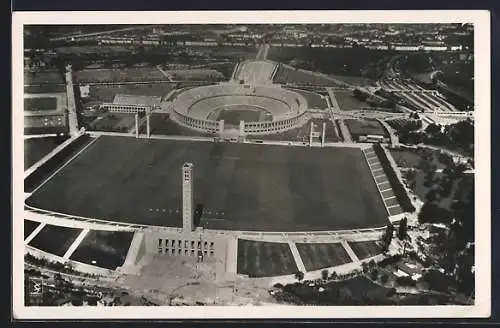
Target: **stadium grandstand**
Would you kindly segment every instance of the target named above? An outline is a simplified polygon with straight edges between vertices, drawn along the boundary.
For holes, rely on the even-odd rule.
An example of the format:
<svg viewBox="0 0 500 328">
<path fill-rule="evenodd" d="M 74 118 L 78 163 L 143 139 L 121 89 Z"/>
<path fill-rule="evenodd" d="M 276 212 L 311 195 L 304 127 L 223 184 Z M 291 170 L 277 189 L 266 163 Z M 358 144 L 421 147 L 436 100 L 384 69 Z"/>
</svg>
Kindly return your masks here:
<svg viewBox="0 0 500 328">
<path fill-rule="evenodd" d="M 307 122 L 307 101 L 301 94 L 274 86 L 230 84 L 219 84 L 221 85 L 206 86 L 190 89 L 177 96 L 173 103 L 173 113 L 172 118 L 180 125 L 206 132 L 222 132 L 226 123 L 229 129 L 239 129 L 240 134 L 244 135 L 259 134 L 267 134 L 279 132 L 298 127 Z M 229 113 L 237 113 L 237 115 L 226 115 Z M 229 119 L 224 123 L 223 118 Z"/>
</svg>

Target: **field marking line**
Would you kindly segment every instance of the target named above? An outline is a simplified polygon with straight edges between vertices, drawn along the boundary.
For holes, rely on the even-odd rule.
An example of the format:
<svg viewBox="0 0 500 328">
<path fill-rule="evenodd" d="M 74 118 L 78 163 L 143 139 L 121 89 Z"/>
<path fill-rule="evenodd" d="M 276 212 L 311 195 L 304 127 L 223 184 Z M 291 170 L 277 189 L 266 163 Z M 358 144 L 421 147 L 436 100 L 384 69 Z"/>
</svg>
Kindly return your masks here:
<svg viewBox="0 0 500 328">
<path fill-rule="evenodd" d="M 24 244 L 27 245 L 28 245 L 35 236 L 43 229 L 46 224 L 45 222 L 41 222 L 30 234 L 24 241 Z"/>
<path fill-rule="evenodd" d="M 288 244 L 292 253 L 293 257 L 299 271 L 301 271 L 304 273 L 308 272 L 307 271 L 301 257 L 295 242 L 293 242 L 289 241 Z"/>
<path fill-rule="evenodd" d="M 400 205 L 398 204 L 395 205 L 387 206 L 388 210 L 389 209 L 397 207 L 400 207 Z"/>
<path fill-rule="evenodd" d="M 390 196 L 392 197 L 385 198 L 384 201 L 385 201 L 392 199 L 397 197 L 395 196 Z"/>
<path fill-rule="evenodd" d="M 87 148 L 98 140 L 99 136 L 98 136 L 94 139 L 77 153 L 73 156 L 65 163 L 58 169 L 46 179 L 37 187 L 30 193 L 33 194 L 63 169 L 70 163 L 78 156 L 86 150 Z"/>
<path fill-rule="evenodd" d="M 90 230 L 89 228 L 85 228 L 87 229 L 83 229 L 77 237 L 72 244 L 67 250 L 63 256 L 63 259 L 69 259 L 70 257 L 74 252 L 86 236 Z"/>
</svg>

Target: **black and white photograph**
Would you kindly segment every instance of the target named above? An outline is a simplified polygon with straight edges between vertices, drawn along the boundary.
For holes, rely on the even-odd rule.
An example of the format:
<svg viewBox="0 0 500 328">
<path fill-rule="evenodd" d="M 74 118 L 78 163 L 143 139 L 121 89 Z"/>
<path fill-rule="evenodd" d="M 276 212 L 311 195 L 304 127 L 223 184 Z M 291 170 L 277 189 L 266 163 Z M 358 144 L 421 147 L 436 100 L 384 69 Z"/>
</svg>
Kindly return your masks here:
<svg viewBox="0 0 500 328">
<path fill-rule="evenodd" d="M 13 17 L 13 253 L 13 311 L 21 318 L 163 318 L 410 317 L 478 317 L 490 314 L 490 147 L 489 14 L 485 12 L 322 12 L 256 12 L 126 13 L 16 13 Z"/>
</svg>

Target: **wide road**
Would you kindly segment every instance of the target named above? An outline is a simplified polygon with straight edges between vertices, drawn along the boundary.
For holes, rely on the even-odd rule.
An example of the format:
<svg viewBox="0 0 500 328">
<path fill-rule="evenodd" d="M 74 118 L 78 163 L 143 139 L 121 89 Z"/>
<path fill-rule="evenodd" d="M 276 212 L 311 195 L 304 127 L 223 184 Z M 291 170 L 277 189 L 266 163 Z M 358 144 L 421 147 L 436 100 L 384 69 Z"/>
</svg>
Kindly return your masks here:
<svg viewBox="0 0 500 328">
<path fill-rule="evenodd" d="M 256 59 L 257 60 L 266 60 L 270 46 L 270 45 L 266 43 L 266 44 L 261 45 L 257 54 Z"/>
<path fill-rule="evenodd" d="M 81 38 L 90 37 L 115 33 L 135 30 L 139 30 L 154 27 L 151 25 L 142 25 L 140 26 L 136 26 L 125 28 L 115 29 L 106 31 L 89 33 L 79 34 L 74 34 L 57 37 L 55 37 L 48 40 L 52 41 L 55 41 L 70 40 L 74 38 L 77 39 Z"/>
</svg>

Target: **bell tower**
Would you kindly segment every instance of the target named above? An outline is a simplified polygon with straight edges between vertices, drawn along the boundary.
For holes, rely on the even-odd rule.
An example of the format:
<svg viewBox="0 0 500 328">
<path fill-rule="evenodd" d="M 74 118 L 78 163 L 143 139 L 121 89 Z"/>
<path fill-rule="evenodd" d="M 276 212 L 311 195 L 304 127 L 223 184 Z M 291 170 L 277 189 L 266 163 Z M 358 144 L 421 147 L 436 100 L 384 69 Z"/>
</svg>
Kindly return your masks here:
<svg viewBox="0 0 500 328">
<path fill-rule="evenodd" d="M 183 232 L 189 232 L 193 231 L 193 218 L 193 181 L 193 164 L 187 162 L 182 165 L 182 210 L 183 228 Z"/>
</svg>

